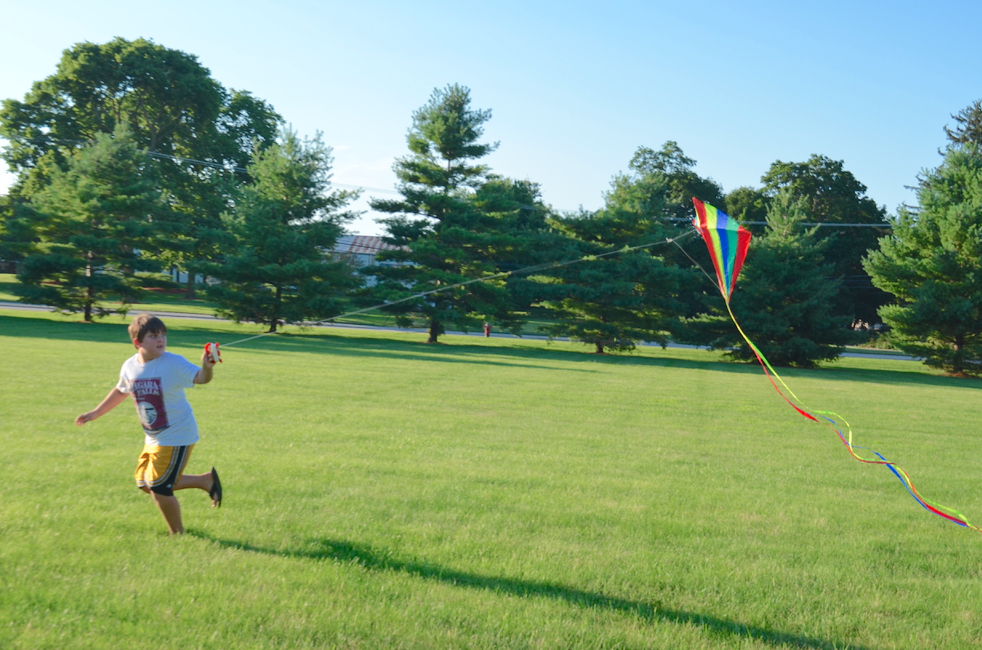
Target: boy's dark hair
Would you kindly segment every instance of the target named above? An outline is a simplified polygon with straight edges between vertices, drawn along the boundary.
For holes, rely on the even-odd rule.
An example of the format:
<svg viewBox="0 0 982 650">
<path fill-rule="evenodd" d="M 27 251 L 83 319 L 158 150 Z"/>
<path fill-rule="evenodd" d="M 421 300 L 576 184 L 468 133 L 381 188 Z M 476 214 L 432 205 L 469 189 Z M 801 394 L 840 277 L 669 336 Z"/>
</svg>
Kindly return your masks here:
<svg viewBox="0 0 982 650">
<path fill-rule="evenodd" d="M 142 313 L 137 316 L 128 327 L 129 336 L 131 340 L 136 340 L 142 343 L 144 337 L 148 334 L 167 334 L 167 327 L 161 319 L 148 313 Z"/>
</svg>

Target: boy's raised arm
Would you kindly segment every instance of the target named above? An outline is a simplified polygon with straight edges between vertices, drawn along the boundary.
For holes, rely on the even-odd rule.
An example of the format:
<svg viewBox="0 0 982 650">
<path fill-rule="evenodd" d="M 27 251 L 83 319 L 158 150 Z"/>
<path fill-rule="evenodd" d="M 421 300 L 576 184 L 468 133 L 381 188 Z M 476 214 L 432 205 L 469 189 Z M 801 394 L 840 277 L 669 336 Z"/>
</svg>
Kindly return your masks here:
<svg viewBox="0 0 982 650">
<path fill-rule="evenodd" d="M 97 407 L 93 410 L 78 416 L 75 421 L 76 425 L 80 426 L 105 414 L 126 400 L 127 394 L 114 387 Z"/>
<path fill-rule="evenodd" d="M 215 362 L 207 350 L 202 354 L 201 363 L 201 367 L 193 380 L 193 384 L 207 384 L 212 380 L 214 371 Z"/>
</svg>

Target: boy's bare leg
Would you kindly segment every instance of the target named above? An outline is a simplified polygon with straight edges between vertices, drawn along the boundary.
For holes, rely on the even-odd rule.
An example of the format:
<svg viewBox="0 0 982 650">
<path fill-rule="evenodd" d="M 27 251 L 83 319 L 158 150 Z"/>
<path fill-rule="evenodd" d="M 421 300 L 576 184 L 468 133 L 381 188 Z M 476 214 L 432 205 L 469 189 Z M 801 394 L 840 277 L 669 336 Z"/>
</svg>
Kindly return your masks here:
<svg viewBox="0 0 982 650">
<path fill-rule="evenodd" d="M 185 533 L 182 523 L 180 506 L 176 497 L 170 496 L 164 496 L 151 491 L 151 495 L 153 500 L 164 517 L 170 531 L 170 535 L 181 534 Z"/>
<path fill-rule="evenodd" d="M 191 475 L 183 474 L 174 486 L 174 490 L 194 488 L 201 489 L 210 493 L 214 483 L 214 478 L 211 472 L 199 475 Z M 213 501 L 213 507 L 216 505 Z"/>
</svg>

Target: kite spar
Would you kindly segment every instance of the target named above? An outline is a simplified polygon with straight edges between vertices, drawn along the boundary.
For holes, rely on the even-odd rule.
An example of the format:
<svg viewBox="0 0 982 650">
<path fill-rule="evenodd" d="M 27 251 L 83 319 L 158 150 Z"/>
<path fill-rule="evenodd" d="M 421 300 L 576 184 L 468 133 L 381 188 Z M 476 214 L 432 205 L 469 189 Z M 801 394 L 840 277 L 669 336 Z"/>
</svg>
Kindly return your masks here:
<svg viewBox="0 0 982 650">
<path fill-rule="evenodd" d="M 854 446 L 852 430 L 844 418 L 832 412 L 809 410 L 794 394 L 756 346 L 743 331 L 730 307 L 730 299 L 749 247 L 751 234 L 737 222 L 715 207 L 693 198 L 697 216 L 692 223 L 706 243 L 715 268 L 719 289 L 724 299 L 728 313 L 741 336 L 753 352 L 771 384 L 782 398 L 803 417 L 822 424 L 834 430 L 853 457 L 863 463 L 884 465 L 898 478 L 912 497 L 927 510 L 959 525 L 981 532 L 982 529 L 970 523 L 966 517 L 957 511 L 924 499 L 917 491 L 907 473 L 899 466 L 887 460 L 877 452 L 866 448 Z M 856 453 L 856 449 L 865 449 L 874 455 L 877 459 L 865 458 Z"/>
</svg>

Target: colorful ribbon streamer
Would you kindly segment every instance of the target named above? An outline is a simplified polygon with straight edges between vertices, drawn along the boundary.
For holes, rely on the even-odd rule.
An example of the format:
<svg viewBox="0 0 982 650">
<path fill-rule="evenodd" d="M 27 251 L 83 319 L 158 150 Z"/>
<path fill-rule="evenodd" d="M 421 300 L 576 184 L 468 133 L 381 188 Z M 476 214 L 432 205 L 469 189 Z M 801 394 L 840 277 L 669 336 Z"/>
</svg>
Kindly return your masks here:
<svg viewBox="0 0 982 650">
<path fill-rule="evenodd" d="M 693 198 L 698 217 L 692 222 L 706 242 L 715 267 L 720 290 L 725 302 L 728 313 L 741 336 L 753 352 L 774 389 L 793 409 L 806 418 L 824 425 L 835 431 L 851 456 L 862 463 L 886 466 L 901 482 L 912 497 L 927 510 L 958 525 L 982 532 L 982 528 L 975 526 L 961 513 L 951 508 L 924 499 L 918 492 L 906 471 L 895 463 L 889 461 L 876 451 L 863 447 L 854 447 L 852 429 L 846 420 L 834 412 L 808 409 L 787 385 L 756 346 L 743 331 L 730 307 L 730 297 L 749 245 L 750 233 L 724 213 L 711 206 Z M 877 459 L 865 458 L 856 453 L 856 449 L 865 449 L 874 455 Z"/>
</svg>

